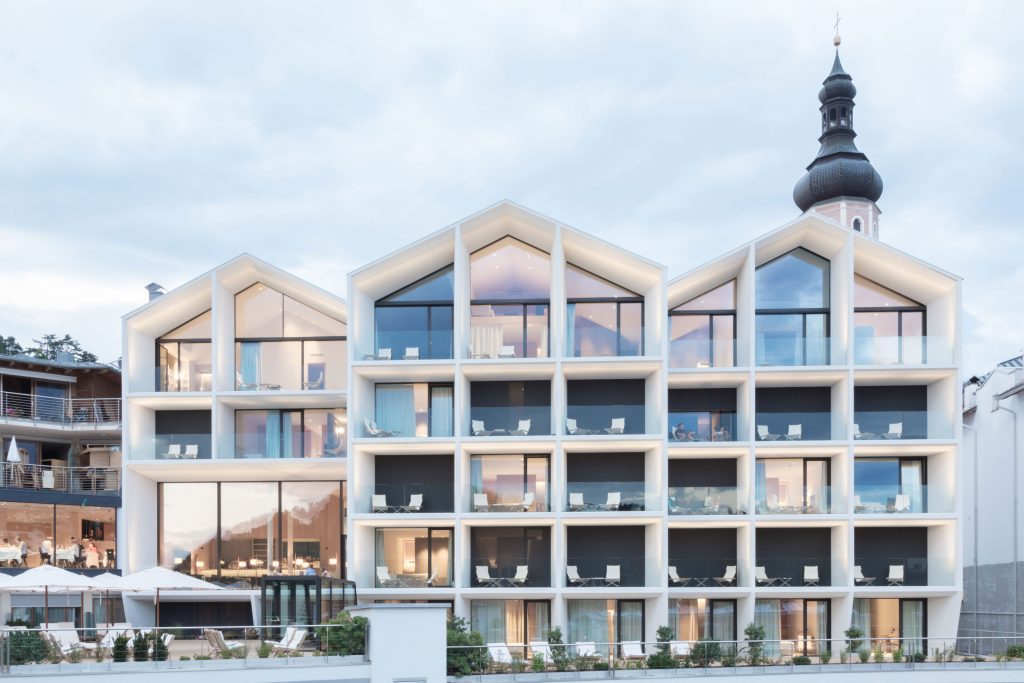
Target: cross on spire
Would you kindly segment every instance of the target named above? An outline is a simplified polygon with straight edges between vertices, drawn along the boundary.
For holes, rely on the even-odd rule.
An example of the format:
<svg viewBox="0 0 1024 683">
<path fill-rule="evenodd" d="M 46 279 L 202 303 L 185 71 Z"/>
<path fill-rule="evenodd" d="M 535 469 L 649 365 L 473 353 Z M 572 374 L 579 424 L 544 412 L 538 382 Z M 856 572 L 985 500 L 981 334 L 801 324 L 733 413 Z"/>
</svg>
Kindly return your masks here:
<svg viewBox="0 0 1024 683">
<path fill-rule="evenodd" d="M 833 41 L 834 45 L 838 48 L 841 43 L 841 38 L 839 32 L 839 28 L 841 17 L 837 11 L 836 17 L 836 21 L 834 25 L 835 31 L 835 35 Z"/>
</svg>

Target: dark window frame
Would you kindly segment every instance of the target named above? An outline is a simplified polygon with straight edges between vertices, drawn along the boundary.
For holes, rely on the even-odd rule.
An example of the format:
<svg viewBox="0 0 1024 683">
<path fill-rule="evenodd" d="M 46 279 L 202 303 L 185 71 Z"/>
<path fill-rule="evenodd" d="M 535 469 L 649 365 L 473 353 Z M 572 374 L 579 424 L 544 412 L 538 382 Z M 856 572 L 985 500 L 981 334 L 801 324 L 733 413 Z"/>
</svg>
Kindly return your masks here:
<svg viewBox="0 0 1024 683">
<path fill-rule="evenodd" d="M 327 411 L 344 410 L 347 417 L 347 408 L 341 407 L 335 407 L 331 408 L 249 408 L 235 409 L 236 421 L 234 426 L 235 442 L 235 459 L 247 459 L 237 457 L 237 444 L 238 435 L 237 424 L 237 414 L 258 412 L 268 413 L 272 411 L 276 411 L 280 420 L 279 431 L 282 441 L 284 436 L 285 428 L 284 415 L 296 412 L 300 413 L 300 425 L 305 425 L 305 415 L 306 411 Z M 307 455 L 303 437 L 302 454 L 301 458 L 295 458 L 291 456 L 283 457 L 278 459 L 284 460 L 315 459 Z M 323 457 L 332 457 L 330 456 L 320 456 Z M 344 457 L 342 456 L 332 456 L 335 457 Z M 303 430 L 302 434 L 306 434 Z"/>
<path fill-rule="evenodd" d="M 427 427 L 428 433 L 427 438 L 432 438 L 436 436 L 431 433 L 431 426 L 433 423 L 433 395 L 432 391 L 434 388 L 449 387 L 452 389 L 452 399 L 454 408 L 454 382 L 376 382 L 374 385 L 374 418 L 376 421 L 376 395 L 377 387 L 383 385 L 407 385 L 414 386 L 418 384 L 425 384 L 427 388 Z M 454 421 L 451 435 L 442 435 L 437 438 L 452 438 L 454 435 Z"/>
<path fill-rule="evenodd" d="M 616 304 L 616 352 L 615 357 L 622 357 L 622 304 L 640 304 L 640 336 L 639 347 L 640 353 L 635 357 L 643 357 L 646 351 L 645 340 L 646 309 L 644 297 L 628 289 L 634 296 L 628 297 L 575 297 L 566 299 L 566 304 Z M 591 277 L 606 283 L 621 290 L 625 288 L 582 267 L 567 261 L 566 266 L 571 266 Z M 571 352 L 570 357 L 581 358 L 588 357 L 577 353 L 575 347 Z M 567 328 L 573 321 L 567 319 Z M 550 313 L 549 315 L 549 334 L 550 332 Z"/>
<path fill-rule="evenodd" d="M 708 355 L 710 367 L 717 367 L 714 356 L 715 342 L 714 330 L 716 317 L 732 317 L 733 366 L 735 366 L 737 332 L 736 325 L 736 309 L 713 309 L 691 310 L 677 310 L 682 306 L 699 297 L 709 293 L 730 282 L 736 283 L 736 277 L 702 293 L 688 300 L 669 310 L 669 344 L 671 348 L 671 318 L 677 316 L 686 316 L 690 317 L 703 316 L 707 317 L 709 334 L 708 343 Z"/>
<path fill-rule="evenodd" d="M 428 353 L 427 358 L 450 359 L 454 356 L 454 297 L 450 300 L 443 299 L 402 302 L 392 302 L 386 300 L 423 282 L 444 271 L 450 269 L 454 272 L 454 262 L 429 273 L 421 278 L 394 291 L 374 301 L 374 349 L 380 348 L 376 320 L 376 312 L 378 308 L 427 308 L 427 327 Z M 432 319 L 435 308 L 446 308 L 451 309 L 452 327 L 450 331 L 453 340 L 451 356 L 435 357 L 433 353 L 434 342 L 433 337 Z"/>
<path fill-rule="evenodd" d="M 824 340 L 831 340 L 830 300 L 825 307 L 773 308 L 755 308 L 755 338 L 757 329 L 757 318 L 762 315 L 770 316 L 797 315 L 801 316 L 801 332 L 802 346 L 800 363 L 794 364 L 795 367 L 806 365 L 808 350 L 807 321 L 809 315 L 824 315 Z M 803 246 L 798 246 L 786 252 L 757 266 L 754 271 L 756 280 L 756 271 L 789 256 L 798 250 L 802 250 L 828 263 L 828 285 L 829 295 L 831 299 L 831 260 Z M 831 364 L 831 344 L 825 343 L 825 365 Z"/>
<path fill-rule="evenodd" d="M 900 340 L 898 347 L 898 364 L 904 364 L 904 355 L 903 314 L 908 313 L 921 313 L 921 336 L 924 340 L 927 336 L 927 306 L 915 301 L 916 305 L 912 306 L 889 306 L 855 307 L 854 314 L 861 313 L 897 313 L 897 335 Z M 855 272 L 855 275 L 877 286 L 906 298 L 910 298 L 876 281 Z M 921 353 L 922 362 L 927 362 L 927 343 L 922 345 Z"/>
</svg>

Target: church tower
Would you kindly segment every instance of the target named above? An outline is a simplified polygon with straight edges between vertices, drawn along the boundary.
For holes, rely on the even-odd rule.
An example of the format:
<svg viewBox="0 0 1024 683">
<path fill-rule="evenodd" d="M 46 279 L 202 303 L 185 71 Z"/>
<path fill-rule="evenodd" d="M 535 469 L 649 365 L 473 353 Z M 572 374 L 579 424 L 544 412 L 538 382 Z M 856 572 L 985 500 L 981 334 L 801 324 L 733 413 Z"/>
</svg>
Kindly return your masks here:
<svg viewBox="0 0 1024 683">
<path fill-rule="evenodd" d="M 818 213 L 873 238 L 878 239 L 878 219 L 880 211 L 875 203 L 882 194 L 883 184 L 880 176 L 873 167 L 865 154 L 859 151 L 854 142 L 853 113 L 856 90 L 850 75 L 845 72 L 839 58 L 838 49 L 840 39 L 837 33 L 834 43 L 837 49 L 833 66 L 819 93 L 821 120 L 820 150 L 794 188 L 793 199 L 801 211 Z"/>
</svg>

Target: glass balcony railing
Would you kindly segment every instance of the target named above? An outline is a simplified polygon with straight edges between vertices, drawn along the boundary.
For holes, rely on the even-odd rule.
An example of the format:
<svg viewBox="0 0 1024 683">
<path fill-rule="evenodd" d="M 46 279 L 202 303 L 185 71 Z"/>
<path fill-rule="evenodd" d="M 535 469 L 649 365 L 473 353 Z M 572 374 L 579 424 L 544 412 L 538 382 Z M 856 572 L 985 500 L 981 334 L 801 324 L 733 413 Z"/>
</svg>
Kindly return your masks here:
<svg viewBox="0 0 1024 683">
<path fill-rule="evenodd" d="M 745 514 L 745 506 L 739 502 L 739 492 L 737 486 L 680 486 L 668 488 L 668 506 L 669 514 L 676 515 L 720 515 Z"/>
<path fill-rule="evenodd" d="M 755 421 L 756 425 L 755 436 L 756 441 L 809 441 L 830 440 L 836 438 L 842 438 L 843 434 L 835 434 L 832 429 L 832 416 L 830 411 L 778 412 L 770 412 L 762 411 L 757 413 Z"/>
<path fill-rule="evenodd" d="M 367 501 L 363 511 L 373 513 L 450 513 L 454 511 L 453 483 L 435 483 L 410 483 L 378 484 L 362 488 L 363 499 Z"/>
<path fill-rule="evenodd" d="M 533 557 L 501 557 L 499 563 L 494 557 L 480 556 L 472 556 L 470 561 L 471 569 L 467 587 L 498 588 L 534 588 L 551 586 L 550 559 Z"/>
<path fill-rule="evenodd" d="M 953 361 L 953 347 L 949 337 L 941 336 L 863 336 L 859 334 L 854 339 L 854 362 L 859 365 L 951 365 Z"/>
<path fill-rule="evenodd" d="M 818 336 L 790 336 L 774 337 L 758 334 L 755 343 L 755 363 L 759 366 L 821 366 L 830 364 L 830 337 Z"/>
<path fill-rule="evenodd" d="M 565 511 L 569 512 L 630 511 L 654 511 L 659 509 L 658 495 L 645 492 L 644 482 L 577 482 L 569 481 L 566 486 L 567 496 Z"/>
<path fill-rule="evenodd" d="M 725 442 L 736 441 L 736 412 L 705 411 L 703 412 L 669 412 L 669 440 L 677 442 Z"/>
<path fill-rule="evenodd" d="M 955 576 L 954 567 L 955 563 L 947 557 L 913 557 L 909 556 L 899 557 L 873 557 L 859 556 L 855 552 L 854 582 L 856 587 L 915 586 L 950 586 L 954 584 Z"/>
<path fill-rule="evenodd" d="M 736 341 L 729 336 L 721 340 L 716 339 L 710 343 L 708 339 L 670 339 L 669 356 L 669 367 L 683 369 L 732 368 L 736 366 Z"/>
<path fill-rule="evenodd" d="M 374 586 L 378 588 L 421 588 L 448 587 L 452 585 L 451 572 L 444 569 L 417 571 L 415 567 L 405 567 L 403 563 L 378 559 L 376 567 Z"/>
<path fill-rule="evenodd" d="M 185 460 L 210 459 L 212 454 L 211 449 L 211 437 L 210 433 L 202 434 L 161 434 L 142 439 L 131 449 L 130 458 L 134 460 Z"/>
<path fill-rule="evenodd" d="M 910 486 L 901 486 L 897 484 L 869 485 L 865 484 L 854 484 L 853 509 L 856 514 L 909 514 L 932 513 L 950 513 L 954 511 L 951 498 L 939 487 L 926 485 Z"/>
<path fill-rule="evenodd" d="M 804 497 L 800 498 L 800 491 L 796 491 L 796 498 L 791 495 L 767 494 L 759 494 L 755 502 L 755 507 L 757 514 L 828 514 L 834 512 L 830 486 L 819 486 L 807 492 Z"/>
<path fill-rule="evenodd" d="M 483 407 L 473 406 L 471 412 L 469 436 L 521 436 L 550 435 L 550 406 L 504 407 Z"/>
<path fill-rule="evenodd" d="M 853 439 L 861 440 L 953 439 L 954 424 L 947 416 L 937 411 L 925 410 L 867 410 L 855 409 Z"/>
<path fill-rule="evenodd" d="M 580 556 L 573 553 L 571 546 L 567 555 L 565 571 L 566 586 L 571 588 L 578 587 L 640 587 L 657 584 L 658 578 L 647 576 L 647 567 L 655 567 L 655 560 L 649 557 L 634 555 L 612 555 L 605 557 Z"/>
<path fill-rule="evenodd" d="M 831 558 L 824 554 L 819 556 L 759 558 L 755 566 L 754 583 L 757 587 L 823 586 L 832 586 L 831 567 Z"/>
<path fill-rule="evenodd" d="M 468 511 L 482 513 L 511 512 L 549 512 L 547 488 L 523 491 L 501 488 L 485 487 L 483 488 L 473 487 Z"/>
<path fill-rule="evenodd" d="M 668 588 L 721 587 L 733 587 L 740 585 L 739 564 L 735 556 L 731 557 L 695 557 L 691 554 L 671 554 L 668 564 Z"/>
<path fill-rule="evenodd" d="M 347 342 L 342 340 L 320 341 L 305 340 L 301 341 L 263 342 L 236 342 L 236 349 L 234 389 L 238 391 L 292 391 L 343 390 L 346 386 L 346 374 L 345 359 Z"/>
</svg>

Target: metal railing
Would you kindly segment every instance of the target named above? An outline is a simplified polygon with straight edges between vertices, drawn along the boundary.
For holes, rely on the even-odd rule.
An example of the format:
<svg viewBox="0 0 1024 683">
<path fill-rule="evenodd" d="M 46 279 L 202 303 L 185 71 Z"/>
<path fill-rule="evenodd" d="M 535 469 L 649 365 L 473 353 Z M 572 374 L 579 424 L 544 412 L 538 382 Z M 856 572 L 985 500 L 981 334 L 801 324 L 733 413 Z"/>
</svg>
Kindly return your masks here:
<svg viewBox="0 0 1024 683">
<path fill-rule="evenodd" d="M 1002 636 L 832 639 L 820 639 L 802 635 L 789 639 L 739 640 L 691 640 L 552 643 L 544 641 L 524 644 L 489 643 L 477 646 L 448 646 L 447 651 L 448 675 L 471 676 L 516 673 L 553 673 L 553 679 L 564 680 L 564 672 L 613 671 L 634 670 L 640 676 L 650 669 L 705 669 L 702 673 L 694 671 L 692 675 L 707 675 L 709 669 L 737 669 L 737 673 L 752 672 L 771 667 L 788 668 L 804 666 L 813 671 L 830 672 L 860 671 L 864 672 L 955 667 L 976 668 L 1016 668 L 1024 672 L 1024 634 Z"/>
<path fill-rule="evenodd" d="M 31 489 L 73 493 L 86 493 L 100 495 L 119 495 L 121 490 L 121 470 L 117 467 L 101 466 L 91 467 L 66 467 L 9 462 L 2 464 L 2 486 L 8 488 Z"/>
<path fill-rule="evenodd" d="M 156 670 L 213 670 L 361 664 L 368 663 L 369 623 L 354 621 L 346 624 L 243 626 L 215 626 L 141 629 L 125 623 L 93 628 L 76 628 L 72 623 L 50 623 L 48 627 L 0 626 L 0 676 L 20 676 L 28 674 L 68 674 L 111 672 L 140 673 Z"/>
<path fill-rule="evenodd" d="M 121 398 L 67 398 L 2 391 L 0 395 L 0 417 L 12 420 L 24 420 L 68 427 L 82 426 L 115 425 L 121 423 Z"/>
</svg>

